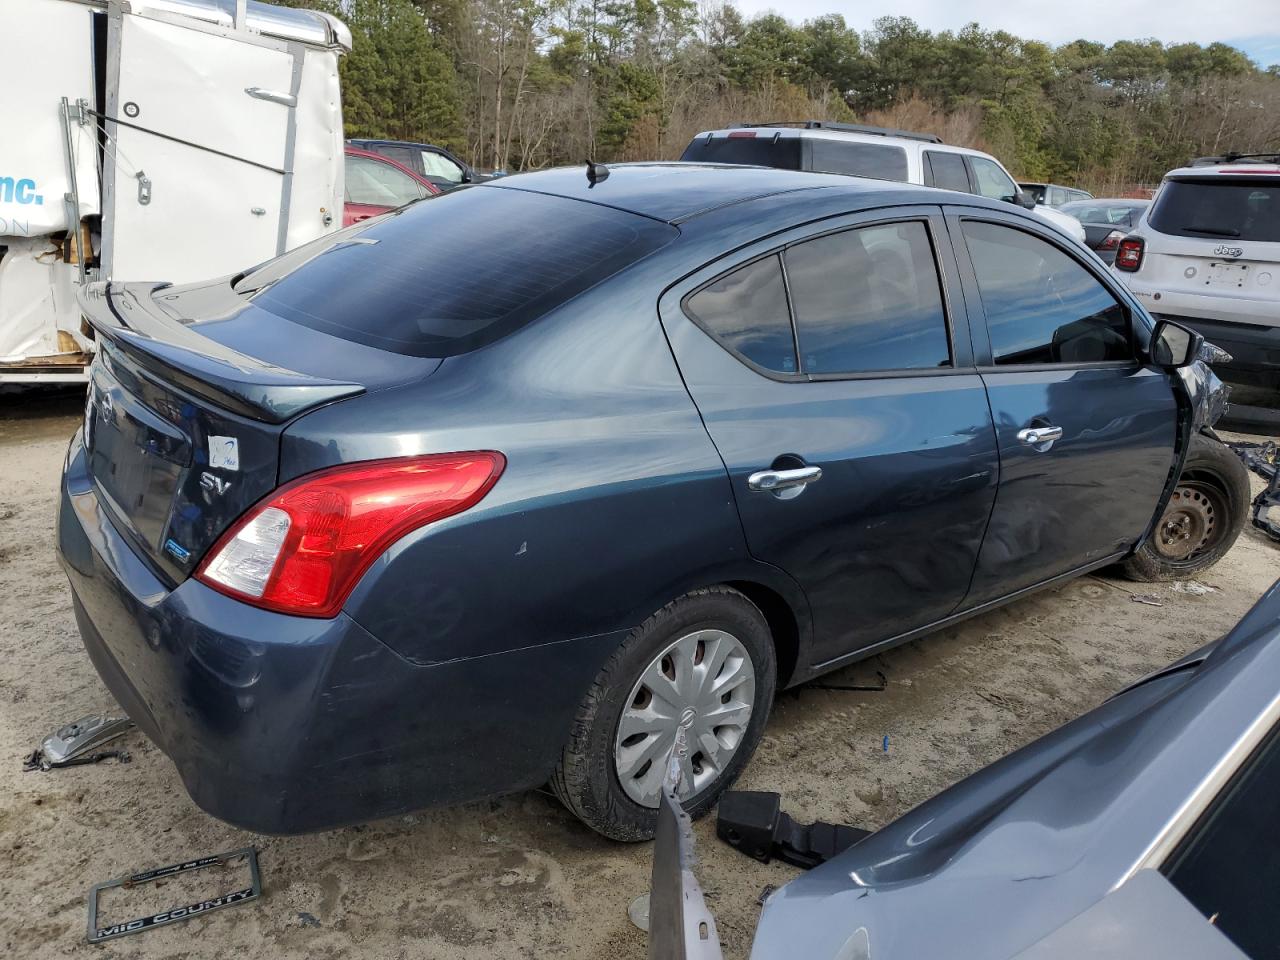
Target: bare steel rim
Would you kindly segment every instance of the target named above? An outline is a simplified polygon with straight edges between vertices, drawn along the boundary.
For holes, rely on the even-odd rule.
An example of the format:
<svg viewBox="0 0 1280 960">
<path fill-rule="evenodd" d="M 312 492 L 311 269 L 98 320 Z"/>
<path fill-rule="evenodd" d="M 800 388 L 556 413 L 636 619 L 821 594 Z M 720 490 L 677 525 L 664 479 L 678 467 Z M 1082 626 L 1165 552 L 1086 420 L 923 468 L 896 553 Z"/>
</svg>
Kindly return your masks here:
<svg viewBox="0 0 1280 960">
<path fill-rule="evenodd" d="M 615 739 L 615 773 L 626 795 L 643 807 L 658 807 L 665 762 L 679 728 L 684 727 L 689 747 L 679 793 L 683 798 L 701 792 L 724 772 L 744 739 L 754 706 L 756 685 L 754 666 L 743 642 L 722 629 L 701 629 L 682 636 L 659 653 L 647 666 L 632 689 L 620 716 Z"/>
<path fill-rule="evenodd" d="M 1227 513 L 1225 499 L 1221 491 L 1212 485 L 1201 481 L 1183 481 L 1178 485 L 1157 525 L 1153 539 L 1156 552 L 1162 557 L 1174 563 L 1190 563 L 1216 547 L 1227 527 Z"/>
</svg>

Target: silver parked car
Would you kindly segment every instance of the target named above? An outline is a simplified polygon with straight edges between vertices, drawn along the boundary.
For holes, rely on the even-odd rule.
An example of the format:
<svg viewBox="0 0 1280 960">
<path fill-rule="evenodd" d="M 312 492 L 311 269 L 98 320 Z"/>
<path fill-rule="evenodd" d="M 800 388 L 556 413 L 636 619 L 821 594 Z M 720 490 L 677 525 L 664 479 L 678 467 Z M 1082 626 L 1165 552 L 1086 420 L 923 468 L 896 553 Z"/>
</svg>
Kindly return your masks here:
<svg viewBox="0 0 1280 960">
<path fill-rule="evenodd" d="M 900 960 L 948 957 L 1032 960 L 1139 957 L 1270 960 L 1280 957 L 1280 735 L 1280 580 L 1223 639 L 1141 680 L 1099 707 L 963 781 L 772 894 L 765 904 L 752 951 L 753 960 L 800 957 L 816 960 Z M 688 837 L 674 829 L 658 840 Z M 669 917 L 655 910 L 651 926 Z M 684 955 L 710 957 L 704 948 Z"/>
</svg>

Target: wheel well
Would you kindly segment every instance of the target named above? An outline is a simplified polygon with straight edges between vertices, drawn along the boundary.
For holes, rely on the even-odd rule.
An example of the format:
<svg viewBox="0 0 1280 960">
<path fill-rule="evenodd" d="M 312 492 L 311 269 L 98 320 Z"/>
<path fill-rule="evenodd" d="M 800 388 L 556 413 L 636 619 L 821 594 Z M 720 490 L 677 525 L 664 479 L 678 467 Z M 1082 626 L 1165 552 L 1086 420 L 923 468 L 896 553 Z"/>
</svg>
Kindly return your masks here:
<svg viewBox="0 0 1280 960">
<path fill-rule="evenodd" d="M 729 581 L 727 585 L 741 592 L 759 608 L 768 623 L 774 642 L 778 673 L 777 690 L 783 690 L 789 682 L 797 664 L 799 649 L 799 629 L 794 613 L 786 599 L 768 587 L 752 581 Z"/>
</svg>

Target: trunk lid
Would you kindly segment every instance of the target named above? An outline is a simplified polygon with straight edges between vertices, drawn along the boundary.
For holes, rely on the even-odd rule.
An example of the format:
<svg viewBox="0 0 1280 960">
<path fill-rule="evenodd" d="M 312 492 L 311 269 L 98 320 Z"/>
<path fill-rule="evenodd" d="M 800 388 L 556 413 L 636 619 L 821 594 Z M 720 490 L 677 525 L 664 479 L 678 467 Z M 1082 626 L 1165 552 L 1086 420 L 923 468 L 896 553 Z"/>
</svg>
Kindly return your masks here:
<svg viewBox="0 0 1280 960">
<path fill-rule="evenodd" d="M 81 309 L 98 334 L 99 351 L 91 368 L 83 440 L 94 486 L 114 525 L 170 586 L 186 578 L 223 531 L 250 506 L 277 486 L 281 434 L 290 420 L 315 407 L 430 374 L 440 365 L 438 360 L 404 357 L 350 343 L 292 323 L 244 301 L 225 280 L 185 289 L 145 284 L 94 283 L 83 289 Z"/>
</svg>

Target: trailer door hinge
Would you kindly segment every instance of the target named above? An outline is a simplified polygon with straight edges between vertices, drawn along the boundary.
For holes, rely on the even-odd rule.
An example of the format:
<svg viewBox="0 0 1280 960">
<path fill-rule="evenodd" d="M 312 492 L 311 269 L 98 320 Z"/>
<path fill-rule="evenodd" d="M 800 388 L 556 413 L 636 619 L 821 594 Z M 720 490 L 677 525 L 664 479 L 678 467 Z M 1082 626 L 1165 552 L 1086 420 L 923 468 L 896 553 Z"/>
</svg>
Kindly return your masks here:
<svg viewBox="0 0 1280 960">
<path fill-rule="evenodd" d="M 135 174 L 138 181 L 138 203 L 141 205 L 147 205 L 151 202 L 152 196 L 152 182 L 150 178 L 146 176 L 144 171 L 140 170 Z"/>
</svg>

